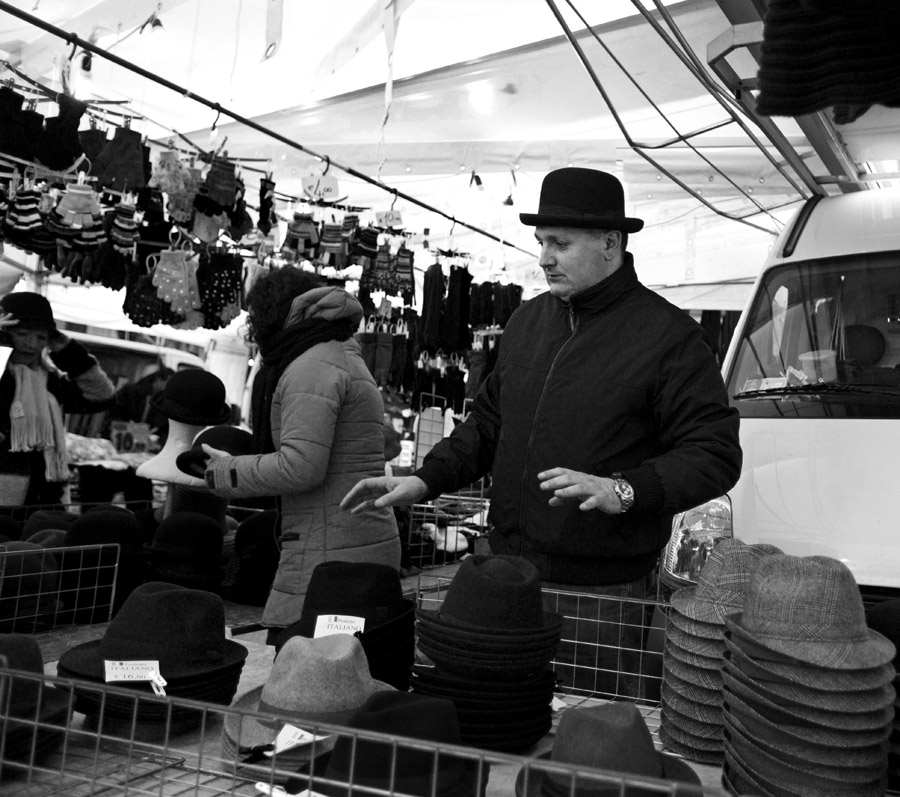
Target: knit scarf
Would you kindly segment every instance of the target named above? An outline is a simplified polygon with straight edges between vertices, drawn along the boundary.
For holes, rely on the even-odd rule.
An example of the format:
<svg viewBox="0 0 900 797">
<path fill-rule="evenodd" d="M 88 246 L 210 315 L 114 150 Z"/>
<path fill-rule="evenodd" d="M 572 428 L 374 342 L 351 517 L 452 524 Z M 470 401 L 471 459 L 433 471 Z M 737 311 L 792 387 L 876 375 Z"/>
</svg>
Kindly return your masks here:
<svg viewBox="0 0 900 797">
<path fill-rule="evenodd" d="M 334 321 L 315 319 L 304 320 L 284 329 L 259 343 L 262 365 L 254 380 L 251 398 L 251 412 L 254 453 L 270 453 L 275 451 L 271 427 L 271 402 L 278 382 L 288 365 L 299 356 L 316 344 L 333 340 L 345 341 L 352 336 L 356 326 L 349 319 L 343 318 Z"/>
<path fill-rule="evenodd" d="M 10 364 L 9 368 L 15 379 L 15 394 L 10 409 L 11 430 L 10 451 L 18 452 L 43 451 L 45 463 L 45 477 L 48 482 L 66 481 L 69 476 L 65 431 L 61 408 L 56 398 L 47 388 L 48 372 L 42 368 L 33 369 L 23 364 Z"/>
</svg>

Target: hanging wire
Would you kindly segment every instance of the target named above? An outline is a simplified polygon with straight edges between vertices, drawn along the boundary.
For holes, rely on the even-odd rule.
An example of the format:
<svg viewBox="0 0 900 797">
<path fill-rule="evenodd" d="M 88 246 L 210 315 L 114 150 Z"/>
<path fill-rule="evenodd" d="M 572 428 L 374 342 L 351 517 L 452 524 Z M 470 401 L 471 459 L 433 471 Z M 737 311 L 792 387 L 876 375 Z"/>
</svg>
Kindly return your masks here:
<svg viewBox="0 0 900 797">
<path fill-rule="evenodd" d="M 326 157 L 301 144 L 248 118 L 244 117 L 217 103 L 190 91 L 186 88 L 153 73 L 96 45 L 11 5 L 4 0 L 0 0 L 0 10 L 26 22 L 51 34 L 160 85 L 184 97 L 214 110 L 247 127 L 276 140 L 289 147 L 321 160 Z M 339 163 L 331 159 L 332 166 L 382 190 L 392 193 L 406 201 L 483 236 L 515 249 L 531 257 L 535 256 L 534 252 L 526 250 L 479 227 L 456 219 L 446 212 L 384 183 L 350 166 Z"/>
<path fill-rule="evenodd" d="M 644 151 L 653 147 L 634 140 L 579 42 L 560 12 L 554 0 L 546 0 L 569 42 L 607 106 L 617 126 L 631 149 L 686 192 L 718 215 L 768 233 L 772 231 L 743 217 L 722 210 L 686 184 Z M 759 212 L 765 213 L 777 223 L 778 219 L 771 215 L 770 211 L 743 189 L 704 155 L 689 141 L 689 137 L 681 134 L 600 38 L 570 0 L 565 0 L 601 47 L 677 136 L 676 140 L 681 142 L 709 166 L 723 177 L 742 195 L 756 206 Z M 697 65 L 689 62 L 684 65 L 697 77 Z M 793 185 L 802 196 L 803 192 L 798 185 Z M 633 0 L 634 4 L 638 6 L 638 0 Z"/>
</svg>

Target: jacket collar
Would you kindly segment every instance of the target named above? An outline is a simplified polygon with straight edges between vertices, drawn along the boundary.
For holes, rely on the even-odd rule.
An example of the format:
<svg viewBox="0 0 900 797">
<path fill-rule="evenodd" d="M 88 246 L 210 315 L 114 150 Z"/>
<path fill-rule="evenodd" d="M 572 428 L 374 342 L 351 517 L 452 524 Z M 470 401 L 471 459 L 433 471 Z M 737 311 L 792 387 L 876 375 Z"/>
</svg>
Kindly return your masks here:
<svg viewBox="0 0 900 797">
<path fill-rule="evenodd" d="M 596 312 L 604 309 L 616 302 L 626 293 L 636 287 L 639 283 L 634 266 L 632 253 L 625 252 L 623 265 L 609 276 L 600 282 L 572 296 L 570 302 L 572 309 L 579 311 Z"/>
</svg>

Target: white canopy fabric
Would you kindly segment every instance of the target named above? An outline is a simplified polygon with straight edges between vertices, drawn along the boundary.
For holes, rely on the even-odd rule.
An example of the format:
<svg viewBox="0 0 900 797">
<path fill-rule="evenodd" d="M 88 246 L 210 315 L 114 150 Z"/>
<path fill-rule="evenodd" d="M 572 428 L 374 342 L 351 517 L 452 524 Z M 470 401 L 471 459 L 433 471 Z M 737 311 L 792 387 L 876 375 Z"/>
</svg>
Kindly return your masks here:
<svg viewBox="0 0 900 797">
<path fill-rule="evenodd" d="M 562 0 L 557 4 L 604 89 L 603 97 L 566 37 L 547 0 L 347 0 L 336 3 L 275 3 L 259 0 L 13 0 L 10 4 L 225 108 L 223 114 L 95 55 L 86 74 L 80 54 L 58 38 L 0 10 L 0 47 L 8 62 L 55 87 L 65 65 L 79 97 L 127 100 L 119 109 L 140 114 L 132 124 L 163 144 L 177 131 L 207 151 L 223 144 L 230 157 L 246 158 L 241 169 L 252 201 L 261 172 L 272 172 L 278 192 L 301 196 L 303 177 L 327 172 L 337 178 L 346 202 L 371 209 L 400 211 L 420 268 L 428 267 L 434 255 L 423 246 L 468 252 L 475 280 L 513 279 L 532 293 L 544 287 L 530 228 L 521 225 L 517 214 L 537 208 L 540 183 L 547 170 L 571 164 L 601 168 L 616 173 L 625 183 L 630 213 L 646 220 L 645 229 L 629 241 L 641 279 L 653 286 L 752 279 L 800 196 L 683 61 L 687 52 L 703 67 L 708 45 L 730 25 L 717 0 L 660 3 L 682 43 L 680 58 L 639 10 L 654 8 L 650 0 Z M 840 131 L 859 161 L 897 157 L 896 110 L 875 108 Z M 800 130 L 787 118 L 777 123 L 801 154 L 814 158 Z M 441 212 L 436 214 L 383 189 L 391 187 Z M 513 244 L 508 247 L 466 228 L 467 223 Z M 347 173 L 341 165 L 378 181 L 381 187 Z M 671 30 L 659 9 L 652 11 L 660 29 Z M 283 6 L 279 37 L 271 11 Z M 288 219 L 296 206 L 284 202 L 277 209 Z M 253 121 L 254 128 L 232 120 L 231 113 Z M 273 131 L 288 142 L 264 134 L 255 125 Z M 265 47 L 276 43 L 275 56 L 265 58 Z M 308 154 L 304 149 L 329 158 L 331 165 Z M 628 142 L 643 146 L 643 158 Z"/>
</svg>

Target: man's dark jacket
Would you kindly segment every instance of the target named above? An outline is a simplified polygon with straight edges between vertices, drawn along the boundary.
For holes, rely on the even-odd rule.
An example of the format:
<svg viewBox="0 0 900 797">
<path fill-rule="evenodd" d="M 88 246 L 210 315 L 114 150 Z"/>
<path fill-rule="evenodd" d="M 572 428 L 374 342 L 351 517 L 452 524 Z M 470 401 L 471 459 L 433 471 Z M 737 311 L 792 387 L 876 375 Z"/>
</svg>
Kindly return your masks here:
<svg viewBox="0 0 900 797">
<path fill-rule="evenodd" d="M 723 380 L 700 326 L 682 311 L 639 283 L 629 253 L 623 266 L 604 281 L 572 297 L 571 304 L 545 293 L 519 307 L 505 328 L 496 367 L 484 383 L 465 422 L 433 448 L 416 474 L 429 486 L 429 497 L 456 490 L 491 472 L 490 543 L 494 553 L 524 556 L 537 566 L 544 581 L 575 585 L 600 585 L 630 582 L 652 571 L 670 534 L 672 515 L 724 494 L 738 481 L 742 461 L 737 410 L 729 406 Z M 558 466 L 606 477 L 620 470 L 635 489 L 635 505 L 626 514 L 609 515 L 597 510 L 583 512 L 575 501 L 556 508 L 547 505 L 552 493 L 539 490 L 538 473 Z"/>
</svg>

